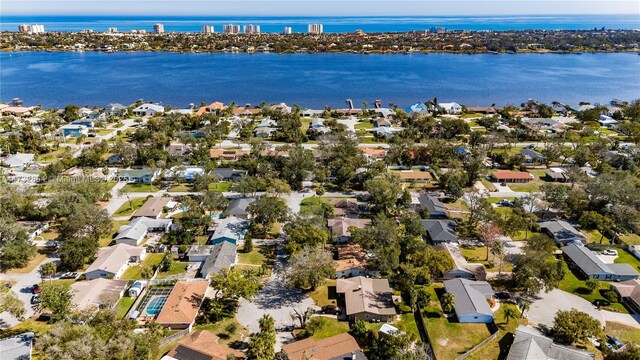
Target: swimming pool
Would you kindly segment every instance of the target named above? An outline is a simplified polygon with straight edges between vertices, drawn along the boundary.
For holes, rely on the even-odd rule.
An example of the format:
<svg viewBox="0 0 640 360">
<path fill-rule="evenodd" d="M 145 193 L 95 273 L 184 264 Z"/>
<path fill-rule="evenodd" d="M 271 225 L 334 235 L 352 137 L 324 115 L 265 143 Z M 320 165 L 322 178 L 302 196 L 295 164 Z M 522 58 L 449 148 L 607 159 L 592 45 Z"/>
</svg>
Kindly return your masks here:
<svg viewBox="0 0 640 360">
<path fill-rule="evenodd" d="M 161 310 L 165 303 L 168 297 L 164 296 L 159 296 L 154 298 L 149 302 L 149 303 L 146 308 L 146 313 L 150 315 L 157 315 Z"/>
</svg>

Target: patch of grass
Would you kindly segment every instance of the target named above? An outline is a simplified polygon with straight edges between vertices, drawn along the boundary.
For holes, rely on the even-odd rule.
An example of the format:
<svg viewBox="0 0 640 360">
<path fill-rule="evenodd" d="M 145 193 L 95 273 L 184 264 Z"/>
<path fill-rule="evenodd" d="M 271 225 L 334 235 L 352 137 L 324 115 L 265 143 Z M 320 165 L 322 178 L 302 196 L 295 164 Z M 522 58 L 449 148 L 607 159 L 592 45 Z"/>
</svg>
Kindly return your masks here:
<svg viewBox="0 0 640 360">
<path fill-rule="evenodd" d="M 486 270 L 489 272 L 499 272 L 499 260 L 497 259 L 489 252 L 489 260 L 487 260 L 487 251 L 485 247 L 461 247 L 460 249 L 465 258 L 470 262 L 480 263 L 484 265 Z M 513 264 L 506 260 L 502 263 L 502 272 L 510 272 L 513 268 Z"/>
<path fill-rule="evenodd" d="M 374 127 L 374 125 L 372 121 L 368 120 L 364 121 L 363 121 L 356 124 L 354 126 L 355 129 L 373 129 Z"/>
<path fill-rule="evenodd" d="M 605 333 L 608 335 L 613 336 L 619 339 L 624 342 L 633 342 L 640 345 L 640 331 L 636 328 L 618 323 L 612 322 L 606 322 L 606 328 Z"/>
<path fill-rule="evenodd" d="M 122 191 L 135 192 L 156 192 L 160 190 L 160 188 L 159 187 L 152 184 L 143 184 L 139 183 L 133 184 L 129 183 L 124 186 Z"/>
<path fill-rule="evenodd" d="M 503 200 L 515 201 L 515 197 L 491 197 L 486 200 L 490 203 L 497 203 Z"/>
<path fill-rule="evenodd" d="M 112 223 L 112 230 L 110 234 L 102 237 L 99 241 L 99 246 L 101 247 L 105 247 L 109 245 L 113 240 L 113 235 L 119 230 L 121 226 L 129 223 L 129 221 L 127 220 L 113 220 Z"/>
<path fill-rule="evenodd" d="M 601 293 L 610 289 L 610 283 L 605 281 L 599 281 L 600 288 L 591 293 L 587 288 L 584 280 L 580 280 L 573 271 L 569 269 L 560 283 L 559 287 L 560 289 L 571 293 L 581 297 L 586 300 L 592 303 L 596 300 L 605 300 Z M 628 311 L 621 303 L 611 303 L 610 306 L 606 307 L 607 309 L 623 313 L 628 313 Z"/>
<path fill-rule="evenodd" d="M 29 273 L 35 269 L 47 258 L 47 254 L 43 251 L 38 250 L 34 256 L 30 260 L 25 267 L 17 269 L 11 269 L 7 271 L 7 274 L 25 274 Z"/>
<path fill-rule="evenodd" d="M 126 297 L 122 297 L 118 302 L 116 305 L 115 309 L 116 313 L 116 318 L 120 319 L 124 318 L 127 313 L 135 301 L 135 299 L 134 298 Z"/>
<path fill-rule="evenodd" d="M 142 267 L 149 267 L 153 268 L 158 265 L 159 265 L 162 260 L 164 253 L 148 253 L 142 263 L 142 264 L 133 265 L 126 270 L 120 278 L 120 279 L 125 280 L 137 280 L 142 279 Z"/>
<path fill-rule="evenodd" d="M 147 199 L 145 198 L 133 198 L 130 203 L 129 201 L 125 202 L 113 215 L 114 217 L 123 216 L 130 216 L 137 210 L 145 203 Z"/>
<path fill-rule="evenodd" d="M 639 260 L 630 253 L 627 251 L 622 249 L 618 249 L 618 257 L 613 261 L 616 263 L 624 263 L 628 264 L 633 268 L 638 271 L 640 271 L 640 260 Z"/>
<path fill-rule="evenodd" d="M 210 191 L 222 192 L 226 192 L 230 191 L 231 186 L 231 182 L 213 182 L 215 183 L 210 183 L 208 187 Z"/>
<path fill-rule="evenodd" d="M 41 336 L 45 334 L 51 327 L 52 325 L 46 322 L 36 321 L 35 318 L 30 318 L 15 326 L 10 328 L 8 331 L 15 332 L 15 334 L 18 334 L 31 331 L 35 333 L 36 335 Z"/>
<path fill-rule="evenodd" d="M 186 272 L 186 268 L 188 264 L 187 262 L 174 262 L 170 268 L 167 272 L 161 271 L 158 274 L 156 278 L 158 279 L 162 279 L 175 275 L 181 274 Z"/>
<path fill-rule="evenodd" d="M 43 239 L 47 241 L 51 240 L 55 240 L 58 238 L 59 234 L 57 230 L 49 228 L 49 229 L 40 235 Z"/>
<path fill-rule="evenodd" d="M 194 326 L 195 330 L 207 330 L 213 333 L 219 337 L 218 343 L 225 345 L 237 342 L 247 338 L 249 334 L 248 330 L 241 325 L 235 318 L 226 318 L 218 322 L 207 324 L 202 324 Z M 235 324 L 237 330 L 232 334 L 227 333 L 226 328 L 231 324 Z"/>
<path fill-rule="evenodd" d="M 337 298 L 336 289 L 336 280 L 326 279 L 324 283 L 315 290 L 308 293 L 308 294 L 313 300 L 317 306 L 321 307 L 327 305 L 336 305 Z"/>
<path fill-rule="evenodd" d="M 636 234 L 624 234 L 626 235 L 622 235 L 621 238 L 624 242 L 630 245 L 640 245 L 640 235 Z"/>
<path fill-rule="evenodd" d="M 168 189 L 169 192 L 187 192 L 191 191 L 191 185 L 186 183 L 179 183 L 181 184 L 177 184 Z"/>
<path fill-rule="evenodd" d="M 538 189 L 542 183 L 542 182 L 534 180 L 528 183 L 515 183 L 517 184 L 508 183 L 507 186 L 512 190 L 516 192 L 532 192 L 538 190 Z"/>
<path fill-rule="evenodd" d="M 238 264 L 245 264 L 258 266 L 262 265 L 266 258 L 264 254 L 263 255 L 264 250 L 259 246 L 254 245 L 252 251 L 248 253 L 239 252 L 238 257 Z M 267 248 L 271 248 L 272 251 L 272 247 L 264 247 Z"/>
<path fill-rule="evenodd" d="M 322 213 L 322 203 L 329 203 L 325 198 L 315 196 L 306 198 L 301 201 L 300 210 L 300 214 L 304 216 L 309 215 L 317 215 Z"/>
<path fill-rule="evenodd" d="M 320 340 L 348 332 L 349 330 L 349 324 L 346 322 L 341 322 L 335 319 L 327 317 L 320 316 L 316 317 L 312 317 L 307 324 L 308 327 L 310 325 L 316 328 L 311 338 L 316 340 Z M 310 321 L 313 324 L 309 324 Z"/>
<path fill-rule="evenodd" d="M 438 359 L 445 360 L 451 360 L 456 358 L 484 340 L 491 335 L 486 324 L 472 324 L 452 322 L 445 318 L 426 318 L 426 323 L 429 335 L 432 341 L 434 350 Z"/>
</svg>

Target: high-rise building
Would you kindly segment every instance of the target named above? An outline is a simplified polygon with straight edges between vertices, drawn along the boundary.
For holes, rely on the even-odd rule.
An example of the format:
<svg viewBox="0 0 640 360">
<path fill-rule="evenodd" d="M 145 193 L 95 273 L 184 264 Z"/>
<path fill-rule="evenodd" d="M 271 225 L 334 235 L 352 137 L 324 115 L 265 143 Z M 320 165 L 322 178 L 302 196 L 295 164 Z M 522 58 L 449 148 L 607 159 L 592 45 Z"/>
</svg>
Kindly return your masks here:
<svg viewBox="0 0 640 360">
<path fill-rule="evenodd" d="M 260 26 L 258 25 L 249 24 L 243 26 L 243 33 L 250 34 L 260 33 Z"/>
<path fill-rule="evenodd" d="M 23 24 L 19 25 L 18 31 L 21 33 L 27 33 L 31 32 L 31 26 L 27 24 Z"/>
<path fill-rule="evenodd" d="M 431 27 L 429 30 L 430 33 L 436 33 L 441 34 L 446 33 L 446 29 L 447 28 L 438 26 L 439 27 L 433 26 L 435 27 Z"/>
<path fill-rule="evenodd" d="M 311 34 L 322 34 L 323 32 L 323 24 L 308 24 L 308 30 L 307 32 Z"/>
<path fill-rule="evenodd" d="M 292 34 L 292 28 L 290 27 L 284 27 L 283 32 L 285 34 Z"/>
<path fill-rule="evenodd" d="M 214 26 L 210 25 L 203 25 L 202 28 L 201 32 L 206 34 L 210 34 L 214 33 Z"/>
<path fill-rule="evenodd" d="M 223 32 L 229 34 L 238 34 L 240 31 L 240 27 L 239 25 L 229 24 L 223 26 Z"/>
<path fill-rule="evenodd" d="M 45 25 L 37 24 L 20 24 L 18 30 L 19 32 L 24 33 L 34 34 L 41 33 L 45 33 L 44 26 Z"/>
<path fill-rule="evenodd" d="M 114 33 L 118 33 L 118 29 L 115 27 L 110 27 L 109 29 L 108 27 L 107 33 L 114 34 Z"/>
<path fill-rule="evenodd" d="M 164 25 L 160 23 L 158 23 L 153 25 L 153 30 L 155 34 L 160 34 L 164 33 Z"/>
</svg>

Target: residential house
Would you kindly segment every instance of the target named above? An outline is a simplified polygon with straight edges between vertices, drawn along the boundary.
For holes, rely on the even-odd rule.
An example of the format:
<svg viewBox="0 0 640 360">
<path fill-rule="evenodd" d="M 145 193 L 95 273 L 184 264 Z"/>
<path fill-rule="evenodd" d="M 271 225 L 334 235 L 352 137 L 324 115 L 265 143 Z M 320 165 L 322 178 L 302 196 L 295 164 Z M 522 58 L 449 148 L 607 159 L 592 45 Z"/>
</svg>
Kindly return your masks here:
<svg viewBox="0 0 640 360">
<path fill-rule="evenodd" d="M 406 108 L 405 111 L 407 114 L 411 115 L 414 113 L 416 113 L 420 115 L 427 115 L 429 114 L 429 110 L 427 106 L 423 103 L 422 102 L 418 102 Z"/>
<path fill-rule="evenodd" d="M 197 116 L 201 116 L 205 114 L 206 113 L 214 113 L 218 111 L 224 110 L 228 107 L 223 104 L 224 103 L 218 102 L 214 102 L 206 106 L 200 107 L 198 111 L 197 111 L 195 115 Z"/>
<path fill-rule="evenodd" d="M 384 136 L 385 138 L 389 138 L 396 134 L 396 133 L 400 132 L 404 130 L 404 128 L 396 127 L 376 127 L 372 129 L 371 128 L 371 132 L 375 134 L 380 136 Z"/>
<path fill-rule="evenodd" d="M 199 167 L 187 167 L 175 166 L 165 172 L 164 178 L 167 180 L 182 180 L 188 183 L 193 182 L 197 176 L 202 176 L 206 174 L 205 170 Z"/>
<path fill-rule="evenodd" d="M 418 198 L 421 210 L 427 215 L 431 218 L 447 218 L 447 210 L 444 204 L 439 199 L 441 195 L 440 193 L 432 193 L 425 193 L 421 194 Z"/>
<path fill-rule="evenodd" d="M 238 264 L 237 246 L 225 241 L 209 247 L 211 250 L 209 254 L 205 259 L 200 269 L 200 274 L 202 278 L 207 278 L 212 274 L 218 274 L 224 269 L 230 269 Z"/>
<path fill-rule="evenodd" d="M 450 102 L 446 103 L 440 103 L 436 106 L 441 109 L 445 111 L 449 114 L 458 114 L 462 113 L 462 106 L 454 102 Z"/>
<path fill-rule="evenodd" d="M 83 125 L 68 124 L 60 127 L 59 130 L 60 134 L 64 137 L 80 137 L 88 135 L 88 129 L 87 127 Z"/>
<path fill-rule="evenodd" d="M 70 123 L 70 125 L 76 125 L 83 126 L 87 128 L 94 128 L 95 124 L 95 122 L 93 119 L 89 118 L 85 118 L 81 119 L 75 120 Z"/>
<path fill-rule="evenodd" d="M 459 239 L 456 233 L 456 222 L 452 220 L 430 219 L 422 220 L 423 226 L 426 232 L 427 239 L 435 244 L 446 243 L 457 243 Z"/>
<path fill-rule="evenodd" d="M 628 250 L 630 253 L 638 259 L 640 260 L 640 245 L 629 245 Z"/>
<path fill-rule="evenodd" d="M 257 127 L 254 132 L 254 135 L 258 138 L 263 138 L 261 139 L 269 138 L 276 130 L 275 128 L 271 127 Z"/>
<path fill-rule="evenodd" d="M 497 114 L 497 111 L 495 107 L 489 107 L 475 106 L 471 106 L 467 108 L 468 111 L 472 113 L 476 113 L 488 115 L 492 115 Z"/>
<path fill-rule="evenodd" d="M 509 183 L 525 183 L 530 181 L 534 179 L 533 175 L 527 172 L 506 171 L 500 170 L 502 171 L 496 171 L 490 175 L 492 181 L 497 182 L 504 183 L 502 182 Z"/>
<path fill-rule="evenodd" d="M 28 332 L 5 338 L 0 341 L 0 359 L 7 360 L 30 360 L 32 356 L 32 349 L 35 336 L 34 332 Z"/>
<path fill-rule="evenodd" d="M 35 111 L 36 107 L 34 106 L 29 107 L 17 106 L 5 106 L 7 107 L 0 108 L 0 114 L 3 115 L 11 115 L 19 117 L 25 117 L 33 115 Z"/>
<path fill-rule="evenodd" d="M 282 350 L 287 356 L 288 360 L 368 360 L 354 337 L 347 333 L 344 333 L 317 341 L 311 337 L 283 345 Z"/>
<path fill-rule="evenodd" d="M 583 244 L 587 242 L 586 237 L 579 231 L 566 221 L 559 219 L 552 220 L 546 221 L 539 223 L 541 230 L 553 239 L 557 245 L 562 246 L 569 244 Z"/>
<path fill-rule="evenodd" d="M 558 168 L 551 168 L 550 171 L 546 172 L 544 178 L 544 180 L 552 182 L 561 182 L 563 183 L 572 181 L 568 174 L 562 169 Z"/>
<path fill-rule="evenodd" d="M 319 110 L 307 109 L 303 109 L 301 113 L 301 117 L 310 118 L 322 116 L 324 112 L 324 110 Z"/>
<path fill-rule="evenodd" d="M 366 157 L 376 159 L 380 159 L 385 157 L 387 153 L 387 149 L 377 148 L 363 147 L 359 149 L 363 154 Z"/>
<path fill-rule="evenodd" d="M 393 172 L 393 174 L 398 176 L 402 182 L 421 183 L 427 183 L 433 179 L 432 175 L 427 171 L 416 171 L 408 170 L 410 171 L 405 171 Z"/>
<path fill-rule="evenodd" d="M 360 211 L 360 208 L 356 199 L 352 198 L 338 198 L 336 199 L 330 199 L 329 202 L 334 208 L 334 216 L 339 217 L 357 217 Z"/>
<path fill-rule="evenodd" d="M 259 115 L 262 111 L 262 109 L 258 108 L 244 107 L 240 107 L 238 108 L 234 108 L 233 111 L 233 115 L 236 116 L 246 117 L 249 116 L 254 116 Z"/>
<path fill-rule="evenodd" d="M 372 120 L 374 126 L 377 127 L 391 127 L 391 123 L 389 120 L 382 118 L 378 119 L 376 119 Z"/>
<path fill-rule="evenodd" d="M 351 235 L 349 228 L 354 227 L 362 229 L 366 227 L 371 225 L 371 219 L 359 219 L 355 218 L 339 217 L 341 218 L 328 219 L 328 225 L 331 235 L 335 238 L 338 243 L 346 243 Z"/>
<path fill-rule="evenodd" d="M 537 131 L 541 131 L 551 133 L 557 133 L 564 132 L 567 128 L 567 126 L 561 122 L 550 118 L 530 118 L 526 117 L 522 119 L 523 123 L 531 129 Z"/>
<path fill-rule="evenodd" d="M 148 168 L 142 168 L 140 169 L 128 169 L 119 171 L 116 176 L 116 181 L 120 182 L 137 183 L 150 183 L 154 181 L 160 174 L 160 170 L 156 169 Z"/>
<path fill-rule="evenodd" d="M 230 358 L 241 360 L 246 358 L 246 354 L 242 352 L 218 343 L 219 338 L 212 333 L 206 330 L 196 330 L 187 337 L 179 341 L 161 360 L 227 360 Z"/>
<path fill-rule="evenodd" d="M 117 279 L 121 276 L 131 263 L 141 262 L 146 255 L 146 249 L 143 247 L 138 247 L 122 243 L 113 246 L 99 249 L 97 257 L 84 273 L 87 280 L 99 278 L 110 278 Z"/>
<path fill-rule="evenodd" d="M 219 181 L 230 181 L 237 182 L 242 180 L 248 174 L 248 170 L 241 170 L 229 168 L 216 168 L 212 171 Z"/>
<path fill-rule="evenodd" d="M 3 160 L 3 164 L 8 167 L 17 171 L 23 171 L 30 165 L 34 163 L 35 159 L 35 155 L 28 153 L 18 153 L 9 155 Z"/>
<path fill-rule="evenodd" d="M 155 320 L 164 327 L 172 330 L 191 329 L 194 322 L 198 314 L 210 282 L 206 281 L 178 281 L 174 286 L 159 314 Z"/>
<path fill-rule="evenodd" d="M 360 320 L 367 321 L 376 320 L 374 321 L 390 322 L 395 318 L 396 312 L 392 297 L 393 292 L 387 279 L 374 279 L 361 276 L 345 279 L 337 279 L 336 284 L 336 291 L 344 305 L 345 313 L 350 321 Z"/>
<path fill-rule="evenodd" d="M 593 353 L 582 350 L 572 347 L 558 344 L 553 342 L 553 339 L 545 336 L 537 330 L 521 325 L 520 324 L 516 330 L 514 338 L 509 350 L 506 360 L 531 360 L 536 359 L 547 360 L 551 359 L 560 360 L 593 360 L 595 356 Z"/>
<path fill-rule="evenodd" d="M 456 315 L 460 323 L 489 323 L 493 322 L 494 316 L 487 300 L 493 298 L 494 292 L 489 283 L 485 281 L 475 281 L 464 279 L 452 279 L 444 281 L 445 291 L 452 294 L 455 298 L 454 309 Z"/>
<path fill-rule="evenodd" d="M 94 310 L 103 309 L 112 309 L 124 294 L 128 286 L 128 281 L 124 280 L 113 280 L 101 278 L 96 278 L 92 280 L 75 282 L 71 285 L 72 299 L 72 303 L 76 311 Z"/>
<path fill-rule="evenodd" d="M 175 206 L 176 203 L 170 198 L 166 197 L 149 197 L 146 201 L 132 216 L 132 218 L 143 217 L 158 219 L 161 217 L 165 208 L 168 210 Z"/>
<path fill-rule="evenodd" d="M 337 254 L 339 259 L 335 261 L 336 278 L 347 278 L 357 276 L 369 276 L 370 272 L 366 268 L 368 257 L 367 251 L 358 244 L 346 244 L 338 246 Z"/>
<path fill-rule="evenodd" d="M 563 247 L 562 250 L 569 264 L 569 266 L 578 270 L 589 279 L 615 281 L 623 281 L 637 279 L 640 274 L 628 264 L 624 263 L 617 263 L 607 264 L 591 250 L 584 246 L 579 246 L 572 244 Z"/>
<path fill-rule="evenodd" d="M 153 116 L 159 113 L 161 113 L 165 111 L 165 110 L 164 106 L 157 104 L 150 103 L 146 103 L 139 106 L 133 109 L 133 114 L 137 116 Z"/>
<path fill-rule="evenodd" d="M 248 222 L 245 220 L 234 216 L 230 216 L 223 219 L 217 220 L 218 224 L 214 232 L 209 239 L 209 243 L 214 244 L 218 244 L 223 242 L 227 242 L 237 246 L 244 237 L 245 232 L 248 227 Z"/>
<path fill-rule="evenodd" d="M 123 106 L 122 104 L 116 103 L 111 103 L 113 104 L 108 104 L 105 108 L 105 114 L 108 116 L 120 116 L 124 115 L 127 111 L 127 107 Z"/>
<path fill-rule="evenodd" d="M 49 229 L 49 225 L 47 221 L 16 221 L 16 224 L 20 225 L 27 232 L 29 241 L 35 241 L 36 238 Z"/>
<path fill-rule="evenodd" d="M 445 242 L 439 245 L 439 246 L 448 252 L 454 263 L 454 268 L 442 274 L 444 279 L 451 279 L 462 278 L 470 280 L 477 280 L 482 281 L 486 280 L 486 270 L 483 264 L 477 263 L 469 263 L 465 257 L 464 257 L 456 243 L 447 243 Z"/>
<path fill-rule="evenodd" d="M 114 239 L 116 244 L 126 244 L 132 246 L 136 246 L 142 243 L 149 232 L 163 233 L 168 231 L 172 224 L 173 220 L 171 219 L 162 219 L 146 217 L 136 217 L 127 224 L 120 227 L 117 234 Z"/>
<path fill-rule="evenodd" d="M 615 282 L 610 284 L 611 289 L 617 293 L 622 303 L 626 304 L 640 314 L 640 280 L 635 279 L 621 282 Z"/>
<path fill-rule="evenodd" d="M 190 145 L 182 144 L 172 144 L 167 147 L 166 151 L 168 152 L 171 157 L 175 157 L 180 159 L 184 161 L 185 159 L 193 153 L 193 149 Z"/>
<path fill-rule="evenodd" d="M 545 161 L 545 159 L 544 155 L 537 151 L 532 148 L 527 147 L 521 150 L 520 153 L 524 158 L 525 162 L 530 163 L 541 163 Z"/>
<path fill-rule="evenodd" d="M 247 209 L 250 204 L 257 200 L 256 198 L 252 197 L 241 198 L 231 199 L 224 213 L 228 216 L 233 216 L 238 218 L 247 219 L 249 216 Z"/>
<path fill-rule="evenodd" d="M 615 127 L 620 124 L 619 123 L 619 122 L 614 119 L 610 117 L 605 115 L 601 115 L 598 121 L 601 126 L 609 128 Z"/>
<path fill-rule="evenodd" d="M 239 159 L 246 155 L 246 152 L 240 149 L 215 148 L 210 150 L 210 157 L 213 159 L 230 161 L 234 161 Z"/>
</svg>

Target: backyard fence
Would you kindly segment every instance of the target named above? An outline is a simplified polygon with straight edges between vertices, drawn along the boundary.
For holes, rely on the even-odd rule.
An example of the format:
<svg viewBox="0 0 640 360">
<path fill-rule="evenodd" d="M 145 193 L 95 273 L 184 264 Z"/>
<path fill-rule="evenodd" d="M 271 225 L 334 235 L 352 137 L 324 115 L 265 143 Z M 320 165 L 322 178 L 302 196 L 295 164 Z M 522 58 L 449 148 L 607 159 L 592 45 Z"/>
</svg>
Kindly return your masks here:
<svg viewBox="0 0 640 360">
<path fill-rule="evenodd" d="M 478 344 L 476 345 L 468 351 L 457 358 L 455 359 L 458 360 L 462 360 L 466 358 L 474 353 L 479 349 L 491 341 L 499 336 L 501 332 L 499 331 L 500 330 L 496 331 L 487 338 Z"/>
<path fill-rule="evenodd" d="M 186 336 L 190 334 L 191 328 L 190 328 L 183 330 L 170 335 L 170 336 L 165 337 L 160 340 L 160 346 L 163 346 L 181 338 Z"/>
</svg>

